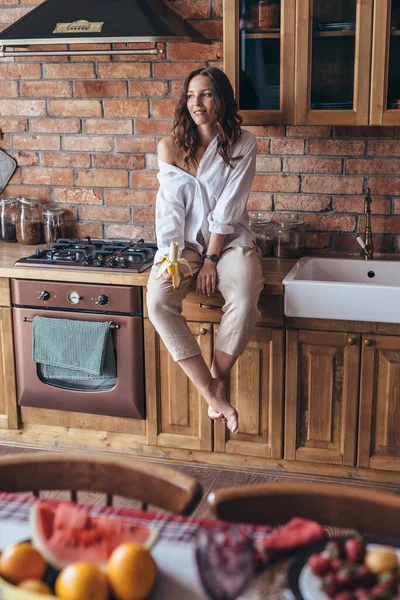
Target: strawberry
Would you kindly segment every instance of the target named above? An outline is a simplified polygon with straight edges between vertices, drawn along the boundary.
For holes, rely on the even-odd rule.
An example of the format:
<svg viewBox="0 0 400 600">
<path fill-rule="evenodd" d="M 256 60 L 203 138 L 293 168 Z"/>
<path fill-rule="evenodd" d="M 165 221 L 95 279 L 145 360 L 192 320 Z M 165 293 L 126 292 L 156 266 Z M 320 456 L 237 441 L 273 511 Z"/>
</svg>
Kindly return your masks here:
<svg viewBox="0 0 400 600">
<path fill-rule="evenodd" d="M 334 600 L 354 600 L 354 596 L 352 592 L 348 591 L 342 591 L 340 592 L 334 596 Z"/>
<path fill-rule="evenodd" d="M 325 557 L 320 554 L 312 554 L 308 560 L 308 564 L 313 574 L 319 577 L 322 577 L 328 573 L 331 569 L 331 562 L 329 558 Z"/>
<path fill-rule="evenodd" d="M 359 538 L 354 537 L 347 540 L 344 545 L 347 558 L 350 563 L 357 564 L 362 564 L 366 553 L 366 546 L 363 540 Z"/>
<path fill-rule="evenodd" d="M 344 560 L 340 558 L 331 558 L 331 570 L 333 570 L 335 572 L 339 571 L 340 568 L 344 566 Z"/>
<path fill-rule="evenodd" d="M 359 588 L 354 591 L 354 596 L 356 600 L 370 600 L 372 597 L 369 590 L 365 588 Z"/>
<path fill-rule="evenodd" d="M 343 566 L 336 574 L 336 578 L 338 583 L 340 584 L 341 588 L 346 588 L 350 587 L 354 584 L 355 580 L 355 576 L 354 569 L 351 568 L 351 566 Z"/>
</svg>

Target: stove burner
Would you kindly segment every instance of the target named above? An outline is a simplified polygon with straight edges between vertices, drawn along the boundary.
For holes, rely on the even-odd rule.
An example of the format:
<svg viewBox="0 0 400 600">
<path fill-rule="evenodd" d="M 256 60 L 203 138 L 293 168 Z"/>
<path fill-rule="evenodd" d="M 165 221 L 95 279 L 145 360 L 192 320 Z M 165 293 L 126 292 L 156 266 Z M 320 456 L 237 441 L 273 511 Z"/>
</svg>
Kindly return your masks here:
<svg viewBox="0 0 400 600">
<path fill-rule="evenodd" d="M 54 243 L 48 243 L 45 248 L 38 248 L 34 255 L 18 260 L 15 266 L 55 266 L 59 267 L 66 266 L 76 268 L 93 268 L 127 270 L 141 272 L 151 267 L 158 246 L 153 242 L 146 242 L 142 239 L 137 241 L 93 240 L 89 237 L 81 239 L 58 238 Z"/>
</svg>

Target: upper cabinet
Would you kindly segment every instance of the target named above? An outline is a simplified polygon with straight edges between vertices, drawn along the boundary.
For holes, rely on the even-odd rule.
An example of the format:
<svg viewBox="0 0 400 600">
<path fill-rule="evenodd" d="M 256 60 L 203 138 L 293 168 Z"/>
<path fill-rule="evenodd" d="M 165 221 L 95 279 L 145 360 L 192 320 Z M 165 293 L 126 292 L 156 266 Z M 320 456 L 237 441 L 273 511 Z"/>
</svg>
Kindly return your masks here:
<svg viewBox="0 0 400 600">
<path fill-rule="evenodd" d="M 294 0 L 225 0 L 224 25 L 224 44 L 225 70 L 234 87 L 244 124 L 348 125 L 400 125 L 400 0 Z"/>
</svg>

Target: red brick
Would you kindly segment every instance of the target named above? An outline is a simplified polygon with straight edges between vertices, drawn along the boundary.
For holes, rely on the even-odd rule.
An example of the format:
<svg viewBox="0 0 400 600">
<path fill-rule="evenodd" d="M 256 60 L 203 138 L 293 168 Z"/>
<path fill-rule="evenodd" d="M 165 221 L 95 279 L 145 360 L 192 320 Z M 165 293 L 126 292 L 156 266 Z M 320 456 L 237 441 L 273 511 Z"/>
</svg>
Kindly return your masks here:
<svg viewBox="0 0 400 600">
<path fill-rule="evenodd" d="M 327 215 L 313 214 L 307 214 L 303 213 L 301 217 L 304 222 L 306 229 L 320 231 L 355 231 L 357 221 L 355 216 L 346 216 L 331 214 Z"/>
<path fill-rule="evenodd" d="M 0 79 L 12 80 L 19 79 L 38 79 L 41 77 L 41 73 L 40 64 L 28 64 L 6 63 L 0 63 Z"/>
<path fill-rule="evenodd" d="M 94 55 L 85 55 L 81 56 L 77 55 L 70 57 L 71 62 L 110 62 L 111 58 L 110 55 L 99 55 L 94 52 L 96 50 L 110 50 L 110 44 L 71 44 L 70 48 L 72 49 L 93 51 L 93 54 Z"/>
<path fill-rule="evenodd" d="M 194 28 L 206 38 L 211 40 L 222 39 L 223 37 L 223 24 L 222 20 L 211 19 L 213 20 L 201 21 L 193 21 L 189 22 Z"/>
<path fill-rule="evenodd" d="M 400 140 L 396 139 L 397 140 L 370 140 L 369 143 L 368 154 L 372 156 L 400 156 Z"/>
<path fill-rule="evenodd" d="M 321 212 L 330 210 L 330 206 L 331 196 L 302 195 L 278 194 L 275 199 L 275 206 L 276 210 L 297 212 L 295 211 Z"/>
<path fill-rule="evenodd" d="M 122 81 L 76 81 L 74 84 L 74 96 L 77 97 L 100 98 L 127 97 L 127 83 Z"/>
<path fill-rule="evenodd" d="M 33 116 L 45 116 L 45 100 L 24 100 L 14 99 L 12 100 L 0 100 L 0 116 L 22 116 L 26 117 Z"/>
<path fill-rule="evenodd" d="M 353 234 L 343 234 L 337 233 L 334 238 L 334 248 L 338 250 L 343 250 L 351 252 L 354 252 L 355 256 L 361 256 L 361 249 Z M 389 235 L 374 235 L 374 253 L 390 252 L 393 252 L 393 236 Z"/>
<path fill-rule="evenodd" d="M 4 133 L 9 132 L 26 132 L 28 129 L 28 123 L 27 119 L 23 118 L 0 118 L 0 132 Z"/>
<path fill-rule="evenodd" d="M 75 187 L 71 188 L 62 189 L 64 188 L 58 188 L 54 190 L 54 201 L 58 203 L 84 204 L 88 204 L 103 205 L 103 197 L 101 189 L 88 189 Z"/>
<path fill-rule="evenodd" d="M 187 0 L 173 0 L 165 3 L 185 19 L 206 19 L 210 17 L 210 10 L 211 0 L 192 0 L 188 3 Z"/>
<path fill-rule="evenodd" d="M 281 163 L 281 159 L 276 157 L 258 156 L 256 160 L 256 172 L 268 172 L 270 173 L 275 172 L 281 172 L 282 168 Z"/>
<path fill-rule="evenodd" d="M 173 121 L 168 119 L 159 120 L 153 119 L 149 119 L 145 120 L 135 120 L 135 134 L 145 134 L 162 135 L 166 135 L 170 134 L 173 126 Z"/>
<path fill-rule="evenodd" d="M 104 115 L 108 117 L 148 117 L 149 115 L 148 100 L 104 100 Z"/>
<path fill-rule="evenodd" d="M 390 137 L 394 136 L 395 132 L 394 127 L 376 126 L 345 126 L 341 127 L 337 126 L 335 129 L 335 136 L 340 137 L 363 137 L 367 138 L 376 137 Z"/>
<path fill-rule="evenodd" d="M 124 155 L 100 154 L 93 156 L 93 167 L 98 168 L 121 169 L 131 170 L 142 169 L 145 167 L 144 155 Z"/>
<path fill-rule="evenodd" d="M 8 153 L 16 160 L 19 167 L 26 166 L 39 166 L 39 154 L 35 152 L 19 151 L 13 151 Z"/>
<path fill-rule="evenodd" d="M 130 239 L 137 240 L 143 238 L 146 240 L 155 240 L 155 229 L 154 225 L 137 225 L 131 224 L 129 225 L 110 225 L 106 227 L 105 237 L 108 239 Z"/>
<path fill-rule="evenodd" d="M 30 120 L 30 131 L 33 133 L 80 133 L 80 123 L 78 119 L 70 118 L 34 118 Z"/>
<path fill-rule="evenodd" d="M 112 58 L 114 62 L 121 62 L 125 63 L 132 62 L 141 62 L 145 60 L 157 61 L 165 59 L 165 43 L 158 43 L 157 45 L 158 53 L 155 55 L 147 55 L 149 56 L 142 55 L 126 54 L 116 55 Z M 115 49 L 120 50 L 146 49 L 150 49 L 155 46 L 149 42 L 148 43 L 138 42 L 134 42 L 132 43 L 120 43 L 115 44 Z"/>
<path fill-rule="evenodd" d="M 13 147 L 20 149 L 43 150 L 60 150 L 60 136 L 52 135 L 31 135 L 17 134 L 13 136 Z"/>
<path fill-rule="evenodd" d="M 325 140 L 319 139 L 312 139 L 307 142 L 307 153 L 314 155 L 365 155 L 366 142 L 362 140 L 345 140 L 329 139 Z"/>
<path fill-rule="evenodd" d="M 69 82 L 40 81 L 36 82 L 30 81 L 21 83 L 21 97 L 39 98 L 62 97 L 72 97 L 72 84 Z"/>
<path fill-rule="evenodd" d="M 251 192 L 249 198 L 247 205 L 247 209 L 256 211 L 259 210 L 263 211 L 268 210 L 266 211 L 271 211 L 273 207 L 273 195 L 271 194 L 257 193 Z"/>
<path fill-rule="evenodd" d="M 154 189 L 158 189 L 159 185 L 157 178 L 157 173 L 145 171 L 139 172 L 133 172 L 131 175 L 131 188 Z"/>
<path fill-rule="evenodd" d="M 90 154 L 82 154 L 75 152 L 71 154 L 66 152 L 52 153 L 44 152 L 41 156 L 41 162 L 42 166 L 59 167 L 75 167 L 86 168 L 90 167 Z"/>
<path fill-rule="evenodd" d="M 171 78 L 184 78 L 193 70 L 205 67 L 205 62 L 192 62 L 178 61 L 176 62 L 167 62 L 159 63 L 154 65 L 155 77 Z"/>
<path fill-rule="evenodd" d="M 263 137 L 281 137 L 285 135 L 285 127 L 281 126 L 251 126 L 245 125 L 244 129 L 254 134 L 252 135 Z"/>
<path fill-rule="evenodd" d="M 154 152 L 156 151 L 156 143 L 154 138 L 148 137 L 135 137 L 126 137 L 116 138 L 116 151 L 121 153 Z"/>
<path fill-rule="evenodd" d="M 83 119 L 82 124 L 82 129 L 85 134 L 110 134 L 114 135 L 123 134 L 132 134 L 133 130 L 132 120 L 130 119 L 122 120 L 124 119 L 116 119 L 94 118 L 92 119 Z"/>
<path fill-rule="evenodd" d="M 98 238 L 102 239 L 104 236 L 102 223 L 78 222 L 72 222 L 69 226 L 69 231 L 68 235 L 72 237 L 78 237 L 80 238 L 89 236 L 94 239 Z"/>
<path fill-rule="evenodd" d="M 146 157 L 146 165 L 145 165 L 147 170 L 158 170 L 158 158 L 156 154 L 147 154 Z"/>
<path fill-rule="evenodd" d="M 347 174 L 388 174 L 395 174 L 399 173 L 400 167 L 400 159 L 386 159 L 347 159 L 346 162 L 345 169 Z"/>
<path fill-rule="evenodd" d="M 329 137 L 331 132 L 331 127 L 327 126 L 289 126 L 287 129 L 287 137 L 304 137 L 308 138 L 315 137 Z"/>
<path fill-rule="evenodd" d="M 64 136 L 63 141 L 63 149 L 66 151 L 70 151 L 74 152 L 78 151 L 89 152 L 109 152 L 113 150 L 113 140 L 111 136 Z"/>
<path fill-rule="evenodd" d="M 127 63 L 113 63 L 111 64 L 104 64 L 98 65 L 98 75 L 99 79 L 122 79 L 126 80 L 130 79 L 149 78 L 151 74 L 150 71 L 150 63 L 137 63 L 133 64 Z"/>
<path fill-rule="evenodd" d="M 42 168 L 35 167 L 31 168 L 24 168 L 23 173 L 23 180 L 25 184 L 36 184 L 73 186 L 74 182 L 74 178 L 72 169 L 50 168 Z"/>
<path fill-rule="evenodd" d="M 333 198 L 333 205 L 335 212 L 352 213 L 357 213 L 362 214 L 364 211 L 364 196 L 350 196 L 336 197 Z M 391 203 L 390 198 L 385 198 L 374 197 L 371 206 L 371 212 L 374 214 L 389 214 L 391 211 Z"/>
<path fill-rule="evenodd" d="M 173 43 L 168 45 L 168 58 L 171 60 L 214 60 L 222 58 L 223 55 L 222 42 L 216 42 L 211 45 L 192 43 L 191 44 L 185 43 Z"/>
<path fill-rule="evenodd" d="M 64 116 L 93 117 L 97 117 L 102 115 L 102 110 L 100 101 L 96 100 L 71 100 L 67 101 L 61 100 L 53 100 L 49 102 L 49 112 L 51 116 Z"/>
<path fill-rule="evenodd" d="M 93 79 L 96 77 L 94 69 L 94 63 L 86 63 L 79 64 L 71 63 L 60 64 L 48 63 L 43 64 L 44 79 L 68 79 L 72 80 L 81 79 Z"/>
<path fill-rule="evenodd" d="M 170 95 L 175 98 L 179 98 L 183 90 L 183 81 L 179 80 L 174 80 L 176 81 L 171 81 L 171 91 Z"/>
<path fill-rule="evenodd" d="M 164 81 L 144 80 L 138 81 L 129 81 L 129 97 L 141 97 L 145 96 L 148 97 L 163 96 L 167 95 L 168 91 L 168 84 Z"/>
<path fill-rule="evenodd" d="M 18 85 L 16 81 L 0 81 L 0 97 L 18 97 Z"/>
<path fill-rule="evenodd" d="M 302 183 L 302 191 L 307 193 L 328 194 L 359 194 L 363 192 L 363 177 L 347 176 L 349 177 L 341 176 L 331 176 L 327 175 L 323 176 L 304 175 Z"/>
<path fill-rule="evenodd" d="M 394 216 L 383 217 L 377 216 L 371 216 L 371 224 L 372 230 L 374 234 L 387 233 L 400 234 L 400 217 Z M 360 231 L 364 231 L 365 227 L 365 217 L 361 215 L 360 220 Z"/>
<path fill-rule="evenodd" d="M 328 233 L 310 232 L 306 232 L 305 243 L 305 248 L 317 249 L 321 249 L 328 248 L 330 244 L 330 234 Z"/>
<path fill-rule="evenodd" d="M 213 0 L 213 16 L 222 18 L 223 14 L 223 0 Z"/>
<path fill-rule="evenodd" d="M 301 139 L 293 139 L 283 138 L 281 139 L 275 139 L 271 140 L 271 154 L 294 155 L 299 155 L 304 154 L 304 148 L 305 142 Z"/>
<path fill-rule="evenodd" d="M 306 157 L 296 158 L 285 158 L 283 161 L 283 171 L 291 173 L 319 173 L 342 174 L 342 159 L 318 158 L 310 157 Z"/>
<path fill-rule="evenodd" d="M 394 200 L 394 214 L 400 214 L 400 198 L 398 198 Z"/>
<path fill-rule="evenodd" d="M 21 184 L 21 169 L 17 167 L 12 176 L 9 180 L 9 184 Z"/>
<path fill-rule="evenodd" d="M 8 184 L 2 193 L 2 197 L 13 197 L 22 196 L 43 201 L 44 202 L 49 202 L 51 195 L 51 188 L 45 186 L 37 187 L 29 185 L 13 185 L 9 183 Z"/>
<path fill-rule="evenodd" d="M 176 101 L 175 99 L 165 99 L 161 100 L 151 100 L 151 117 L 160 117 L 173 118 L 175 113 Z"/>
<path fill-rule="evenodd" d="M 156 202 L 156 191 L 132 190 L 106 190 L 106 201 L 108 205 L 119 206 L 153 206 Z"/>
<path fill-rule="evenodd" d="M 257 138 L 256 142 L 257 148 L 257 154 L 269 154 L 270 152 L 270 140 L 268 139 L 263 139 Z"/>
<path fill-rule="evenodd" d="M 282 174 L 277 175 L 255 175 L 252 189 L 253 191 L 286 192 L 298 192 L 300 187 L 300 180 L 299 176 Z"/>
<path fill-rule="evenodd" d="M 129 222 L 131 219 L 131 212 L 129 208 L 115 208 L 97 207 L 83 206 L 85 207 L 80 207 L 79 212 L 80 218 L 83 220 L 87 220 L 107 222 Z"/>
<path fill-rule="evenodd" d="M 395 195 L 400 196 L 400 177 L 368 177 L 367 184 L 371 189 L 371 194 L 388 195 Z"/>
<path fill-rule="evenodd" d="M 155 211 L 156 210 L 147 208 L 145 209 L 135 209 L 134 212 L 134 220 L 138 222 L 155 222 Z"/>
<path fill-rule="evenodd" d="M 113 170 L 97 170 L 94 169 L 90 170 L 82 170 L 77 173 L 76 186 L 92 187 L 94 186 L 103 187 L 111 187 L 115 188 L 128 186 L 128 173 L 123 171 Z"/>
</svg>

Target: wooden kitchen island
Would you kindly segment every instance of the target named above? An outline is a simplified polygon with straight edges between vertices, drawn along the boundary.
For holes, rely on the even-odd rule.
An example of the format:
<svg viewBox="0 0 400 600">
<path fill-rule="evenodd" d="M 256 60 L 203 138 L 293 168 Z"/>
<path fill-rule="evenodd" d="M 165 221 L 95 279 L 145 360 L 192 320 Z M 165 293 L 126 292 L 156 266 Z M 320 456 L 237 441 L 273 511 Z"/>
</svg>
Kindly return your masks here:
<svg viewBox="0 0 400 600">
<path fill-rule="evenodd" d="M 11 278 L 138 286 L 145 290 L 149 271 L 141 274 L 58 269 L 14 267 L 15 260 L 33 253 L 35 247 L 2 243 L 0 249 L 0 443 L 47 449 L 87 450 L 129 454 L 133 456 L 194 462 L 244 469 L 249 468 L 314 474 L 400 484 L 400 325 L 328 320 L 288 318 L 284 316 L 282 279 L 297 261 L 271 258 L 264 259 L 265 286 L 259 304 L 262 315 L 244 353 L 233 369 L 230 382 L 230 401 L 237 408 L 240 417 L 238 433 L 232 435 L 222 423 L 211 421 L 207 415 L 207 405 L 171 358 L 144 312 L 144 339 L 146 406 L 146 419 L 141 420 L 18 406 L 17 401 L 13 341 Z M 193 291 L 186 299 L 183 312 L 207 362 L 211 362 L 213 342 L 221 316 L 222 297 L 218 294 L 208 297 L 197 296 Z"/>
</svg>

